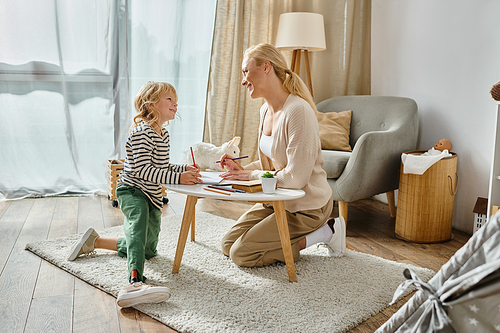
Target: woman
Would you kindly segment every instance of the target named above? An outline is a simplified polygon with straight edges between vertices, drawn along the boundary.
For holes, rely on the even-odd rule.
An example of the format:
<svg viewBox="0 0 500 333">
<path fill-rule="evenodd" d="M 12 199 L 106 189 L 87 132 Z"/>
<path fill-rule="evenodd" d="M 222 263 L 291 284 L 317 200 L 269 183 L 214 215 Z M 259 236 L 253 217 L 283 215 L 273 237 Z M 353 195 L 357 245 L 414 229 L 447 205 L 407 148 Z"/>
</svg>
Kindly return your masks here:
<svg viewBox="0 0 500 333">
<path fill-rule="evenodd" d="M 259 142 L 259 160 L 243 167 L 236 161 L 231 160 L 229 155 L 223 155 L 221 165 L 229 170 L 221 175 L 224 179 L 243 180 L 257 179 L 267 171 L 272 171 L 277 179 L 277 187 L 303 190 L 306 196 L 295 200 L 285 201 L 285 205 L 293 253 L 295 262 L 299 259 L 299 251 L 314 244 L 321 243 L 327 244 L 331 256 L 342 256 L 345 250 L 345 223 L 341 217 L 327 221 L 333 209 L 333 198 L 323 166 L 323 160 L 314 103 L 312 97 L 303 81 L 287 67 L 285 59 L 278 49 L 269 44 L 259 44 L 246 50 L 242 66 L 243 76 L 242 85 L 246 87 L 252 98 L 264 98 L 266 102 L 260 109 Z M 256 204 L 240 218 L 222 240 L 223 253 L 229 256 L 238 266 L 257 267 L 269 265 L 284 259 L 273 208 L 269 205 Z"/>
</svg>

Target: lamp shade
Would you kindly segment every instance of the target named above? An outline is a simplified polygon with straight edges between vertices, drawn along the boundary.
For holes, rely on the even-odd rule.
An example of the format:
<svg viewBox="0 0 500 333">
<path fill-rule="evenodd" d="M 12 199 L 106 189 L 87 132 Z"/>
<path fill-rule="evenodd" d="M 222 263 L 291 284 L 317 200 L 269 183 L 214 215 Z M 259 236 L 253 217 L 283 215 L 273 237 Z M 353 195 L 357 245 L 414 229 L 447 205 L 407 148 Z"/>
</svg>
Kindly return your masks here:
<svg viewBox="0 0 500 333">
<path fill-rule="evenodd" d="M 309 51 L 321 51 L 326 49 L 324 22 L 323 15 L 315 13 L 305 12 L 293 12 L 289 13 L 280 14 L 276 43 L 276 47 L 283 50 L 307 49 Z"/>
</svg>

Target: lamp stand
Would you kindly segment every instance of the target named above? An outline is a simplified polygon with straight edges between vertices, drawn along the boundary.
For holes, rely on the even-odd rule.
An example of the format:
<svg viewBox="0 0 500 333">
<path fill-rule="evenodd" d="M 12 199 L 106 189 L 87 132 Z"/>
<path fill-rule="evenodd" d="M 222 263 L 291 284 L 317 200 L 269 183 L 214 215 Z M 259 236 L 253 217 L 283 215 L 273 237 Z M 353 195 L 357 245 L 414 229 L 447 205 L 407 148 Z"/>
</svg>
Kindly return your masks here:
<svg viewBox="0 0 500 333">
<path fill-rule="evenodd" d="M 298 76 L 300 73 L 301 52 L 302 50 L 301 49 L 294 49 L 292 57 L 291 70 L 297 74 Z M 310 72 L 309 53 L 307 49 L 306 49 L 302 51 L 304 51 L 306 66 L 306 73 L 308 82 L 308 86 L 311 94 L 313 97 L 313 92 L 311 74 Z"/>
</svg>

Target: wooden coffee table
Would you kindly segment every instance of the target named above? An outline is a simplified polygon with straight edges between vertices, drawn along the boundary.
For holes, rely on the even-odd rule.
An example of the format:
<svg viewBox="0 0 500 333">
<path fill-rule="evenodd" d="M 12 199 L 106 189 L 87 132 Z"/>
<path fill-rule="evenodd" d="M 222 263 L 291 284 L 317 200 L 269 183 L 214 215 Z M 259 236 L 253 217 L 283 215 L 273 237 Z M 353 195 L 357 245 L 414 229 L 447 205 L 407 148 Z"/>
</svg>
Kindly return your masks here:
<svg viewBox="0 0 500 333">
<path fill-rule="evenodd" d="M 277 224 L 284 255 L 289 281 L 293 282 L 297 281 L 288 226 L 285 209 L 284 201 L 289 200 L 297 199 L 304 196 L 305 192 L 301 190 L 279 189 L 273 194 L 264 194 L 263 192 L 249 193 L 231 193 L 231 195 L 226 195 L 204 190 L 206 186 L 202 184 L 192 185 L 175 185 L 165 184 L 166 188 L 179 193 L 186 194 L 187 197 L 179 237 L 173 266 L 172 273 L 178 273 L 182 258 L 190 227 L 191 227 L 191 240 L 194 241 L 195 237 L 194 233 L 195 227 L 195 208 L 198 198 L 210 198 L 233 201 L 245 201 L 257 203 L 264 203 L 273 205 L 275 211 Z"/>
</svg>

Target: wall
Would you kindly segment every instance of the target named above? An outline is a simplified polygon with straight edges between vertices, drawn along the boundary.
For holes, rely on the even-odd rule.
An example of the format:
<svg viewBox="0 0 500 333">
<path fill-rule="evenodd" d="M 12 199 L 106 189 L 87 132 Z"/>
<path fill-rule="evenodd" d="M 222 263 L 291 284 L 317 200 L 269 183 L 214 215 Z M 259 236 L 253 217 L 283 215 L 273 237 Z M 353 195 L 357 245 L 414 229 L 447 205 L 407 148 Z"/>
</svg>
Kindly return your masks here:
<svg viewBox="0 0 500 333">
<path fill-rule="evenodd" d="M 490 0 L 404 0 L 372 0 L 371 95 L 390 95 L 414 98 L 419 107 L 420 128 L 417 149 L 428 150 L 441 138 L 448 138 L 453 144 L 453 151 L 458 154 L 459 187 L 455 199 L 453 227 L 471 234 L 473 229 L 473 210 L 477 197 L 487 197 L 492 159 L 494 130 L 496 118 L 496 103 L 489 93 L 491 86 L 500 80 L 500 36 L 499 31 L 500 1 Z"/>
</svg>

